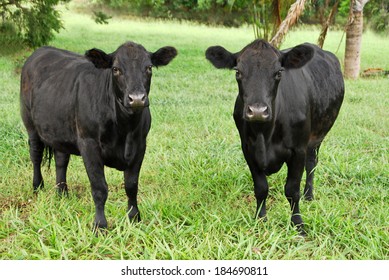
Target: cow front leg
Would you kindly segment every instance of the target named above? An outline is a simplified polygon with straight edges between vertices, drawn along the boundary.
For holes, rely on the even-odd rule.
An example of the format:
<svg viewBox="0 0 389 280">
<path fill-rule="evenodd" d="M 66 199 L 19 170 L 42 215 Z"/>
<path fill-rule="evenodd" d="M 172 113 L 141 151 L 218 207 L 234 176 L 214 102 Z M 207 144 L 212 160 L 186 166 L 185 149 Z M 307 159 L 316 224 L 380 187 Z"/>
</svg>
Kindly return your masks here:
<svg viewBox="0 0 389 280">
<path fill-rule="evenodd" d="M 56 184 L 57 190 L 59 195 L 66 195 L 68 194 L 68 190 L 66 177 L 67 169 L 70 157 L 70 154 L 63 153 L 58 151 L 54 151 L 55 162 L 56 168 Z"/>
<path fill-rule="evenodd" d="M 124 175 L 125 191 L 128 198 L 128 216 L 130 221 L 141 221 L 140 213 L 138 208 L 137 199 L 138 189 L 139 175 L 143 160 L 146 149 L 146 134 L 143 139 L 142 134 L 138 130 L 138 134 L 132 133 L 128 134 L 126 139 L 125 154 L 125 158 L 127 162 L 128 168 L 124 170 Z"/>
<path fill-rule="evenodd" d="M 254 184 L 254 192 L 256 199 L 257 203 L 256 210 L 256 218 L 266 218 L 266 201 L 268 194 L 268 185 L 266 177 L 264 173 L 251 172 Z"/>
<path fill-rule="evenodd" d="M 125 189 L 128 199 L 128 216 L 131 221 L 141 221 L 140 213 L 138 207 L 137 200 L 139 177 L 139 175 L 145 152 L 147 146 L 143 145 L 136 145 L 134 140 L 130 145 L 127 146 L 126 152 L 130 146 L 132 147 L 132 152 L 127 152 L 128 157 L 129 159 L 128 164 L 129 168 L 124 171 L 124 175 Z M 145 139 L 139 142 L 145 143 Z M 129 155 L 133 153 L 133 156 Z"/>
<path fill-rule="evenodd" d="M 256 164 L 254 159 L 250 157 L 250 154 L 244 150 L 245 158 L 250 170 L 252 176 L 254 187 L 254 192 L 257 204 L 255 214 L 255 218 L 266 218 L 266 201 L 268 194 L 269 189 L 267 179 L 265 173 L 258 168 Z"/>
<path fill-rule="evenodd" d="M 138 207 L 137 200 L 138 189 L 139 175 L 140 167 L 135 169 L 134 168 L 125 170 L 124 173 L 125 187 L 125 191 L 127 195 L 128 199 L 128 216 L 131 222 L 132 221 L 138 221 L 138 223 L 141 219 L 140 214 Z"/>
<path fill-rule="evenodd" d="M 256 209 L 255 218 L 266 218 L 266 201 L 268 194 L 269 189 L 267 179 L 264 171 L 259 167 L 264 165 L 262 161 L 266 155 L 263 153 L 253 153 L 252 151 L 258 151 L 258 146 L 262 146 L 262 144 L 254 145 L 250 147 L 242 142 L 242 148 L 245 158 L 250 170 L 252 176 L 254 187 L 254 192 L 257 204 Z"/>
<path fill-rule="evenodd" d="M 104 172 L 104 166 L 99 145 L 93 140 L 83 140 L 79 146 L 89 180 L 91 185 L 92 195 L 94 201 L 95 207 L 95 212 L 94 229 L 103 228 L 107 228 L 107 222 L 104 211 L 105 205 L 107 199 L 108 193 L 108 188 L 105 177 Z"/>
<path fill-rule="evenodd" d="M 298 230 L 301 235 L 306 235 L 304 228 L 303 221 L 301 216 L 299 207 L 300 195 L 300 186 L 302 175 L 304 171 L 305 153 L 296 153 L 292 158 L 287 164 L 288 168 L 287 180 L 285 186 L 285 195 L 290 205 L 292 211 L 292 215 L 291 219 L 292 223 L 296 226 Z"/>
<path fill-rule="evenodd" d="M 267 180 L 266 176 L 264 172 L 258 168 L 258 164 L 253 154 L 249 152 L 249 150 L 242 140 L 242 150 L 245 158 L 250 170 L 252 176 L 254 187 L 254 192 L 257 204 L 255 214 L 255 218 L 266 218 L 266 201 L 268 194 L 269 189 Z"/>
</svg>

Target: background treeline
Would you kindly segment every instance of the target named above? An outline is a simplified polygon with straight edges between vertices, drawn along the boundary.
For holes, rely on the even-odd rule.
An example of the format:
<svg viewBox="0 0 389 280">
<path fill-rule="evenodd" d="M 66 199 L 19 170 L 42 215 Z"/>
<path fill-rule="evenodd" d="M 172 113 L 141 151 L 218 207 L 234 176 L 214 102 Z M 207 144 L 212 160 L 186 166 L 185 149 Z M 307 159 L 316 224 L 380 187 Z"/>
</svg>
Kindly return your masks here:
<svg viewBox="0 0 389 280">
<path fill-rule="evenodd" d="M 256 36 L 269 40 L 273 35 L 282 20 L 295 0 L 0 0 L 0 43 L 15 46 L 25 44 L 34 48 L 48 43 L 63 26 L 58 9 L 58 4 L 71 3 L 83 8 L 84 12 L 89 13 L 94 16 L 97 23 L 108 23 L 110 17 L 122 15 L 130 16 L 193 21 L 209 25 L 221 25 L 231 27 L 236 27 L 246 24 L 252 25 Z M 348 20 L 350 0 L 307 0 L 303 15 L 299 18 L 299 23 L 306 24 L 324 24 L 333 6 L 337 5 L 336 14 L 332 21 L 333 26 L 343 29 Z M 389 35 L 389 0 L 370 0 L 364 9 L 365 25 L 380 34 Z"/>
<path fill-rule="evenodd" d="M 278 8 L 280 17 L 284 18 L 289 8 L 295 1 L 293 0 L 283 0 L 279 1 L 267 0 L 90 0 L 89 3 L 104 5 L 119 12 L 137 16 L 169 19 L 170 18 L 195 21 L 207 24 L 215 24 L 227 26 L 239 26 L 243 24 L 250 24 L 259 19 L 260 23 L 264 26 L 271 24 L 276 20 Z M 387 32 L 389 35 L 389 0 L 370 0 L 364 10 L 364 15 L 369 27 L 378 32 Z M 300 23 L 311 24 L 321 24 L 326 21 L 328 15 L 332 7 L 339 0 L 308 0 L 306 4 L 303 15 L 300 19 Z M 335 25 L 342 26 L 347 22 L 349 12 L 350 0 L 340 0 L 334 22 Z"/>
</svg>

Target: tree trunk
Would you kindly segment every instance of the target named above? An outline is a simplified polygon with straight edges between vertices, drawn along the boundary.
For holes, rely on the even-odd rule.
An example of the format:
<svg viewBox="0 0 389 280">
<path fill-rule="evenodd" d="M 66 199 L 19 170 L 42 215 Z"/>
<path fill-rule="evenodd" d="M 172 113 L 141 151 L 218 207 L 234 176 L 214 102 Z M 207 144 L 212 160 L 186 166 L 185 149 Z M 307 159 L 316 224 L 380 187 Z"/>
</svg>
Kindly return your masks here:
<svg viewBox="0 0 389 280">
<path fill-rule="evenodd" d="M 363 27 L 363 9 L 365 5 L 369 0 L 353 0 L 350 4 L 350 16 L 349 23 L 346 30 L 346 41 L 344 73 L 345 78 L 356 79 L 359 77 L 360 67 L 360 58 L 362 37 Z"/>
<path fill-rule="evenodd" d="M 279 27 L 277 32 L 270 41 L 270 44 L 277 48 L 279 48 L 282 42 L 290 27 L 294 25 L 303 11 L 306 0 L 296 0 L 296 1 L 290 8 L 286 17 L 281 23 Z"/>
<path fill-rule="evenodd" d="M 335 14 L 339 4 L 339 0 L 337 0 L 332 9 L 326 21 L 322 23 L 322 29 L 318 40 L 318 44 L 320 48 L 323 48 L 324 43 L 327 33 L 328 29 L 330 25 L 333 20 Z"/>
</svg>

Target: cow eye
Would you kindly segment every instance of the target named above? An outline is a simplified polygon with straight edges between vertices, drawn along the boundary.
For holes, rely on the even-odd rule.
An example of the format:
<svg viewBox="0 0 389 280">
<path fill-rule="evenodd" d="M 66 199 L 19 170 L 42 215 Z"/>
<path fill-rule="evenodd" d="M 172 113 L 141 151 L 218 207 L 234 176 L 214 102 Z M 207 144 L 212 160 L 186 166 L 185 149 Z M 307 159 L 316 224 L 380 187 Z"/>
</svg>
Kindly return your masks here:
<svg viewBox="0 0 389 280">
<path fill-rule="evenodd" d="M 147 73 L 151 74 L 152 72 L 152 67 L 154 66 L 151 65 L 149 66 L 147 66 L 146 69 Z"/>
<path fill-rule="evenodd" d="M 112 70 L 114 75 L 120 75 L 121 73 L 120 69 L 117 67 L 113 67 Z"/>
<path fill-rule="evenodd" d="M 242 75 L 240 71 L 236 68 L 234 68 L 234 69 L 236 73 L 236 79 L 241 79 Z"/>
<path fill-rule="evenodd" d="M 285 69 L 281 69 L 277 71 L 275 75 L 275 79 L 278 80 L 280 80 L 282 77 L 282 73 L 284 70 Z"/>
</svg>

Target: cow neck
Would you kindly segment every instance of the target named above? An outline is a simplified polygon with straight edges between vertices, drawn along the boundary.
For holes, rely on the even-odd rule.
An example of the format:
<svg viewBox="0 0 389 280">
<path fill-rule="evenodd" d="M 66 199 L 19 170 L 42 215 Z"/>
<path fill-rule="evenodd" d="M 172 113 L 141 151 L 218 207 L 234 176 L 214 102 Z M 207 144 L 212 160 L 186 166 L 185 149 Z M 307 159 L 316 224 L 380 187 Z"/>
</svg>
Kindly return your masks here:
<svg viewBox="0 0 389 280">
<path fill-rule="evenodd" d="M 274 129 L 274 121 L 269 123 L 248 123 L 248 131 L 249 129 L 248 138 L 249 142 L 254 148 L 255 156 L 259 168 L 265 170 L 267 166 L 268 162 L 268 158 L 269 148 Z"/>
<path fill-rule="evenodd" d="M 259 138 L 262 143 L 263 140 L 264 145 L 267 146 L 267 145 L 270 141 L 272 137 L 274 125 L 274 119 L 272 122 L 266 123 L 258 123 L 254 122 L 252 123 L 248 122 L 248 125 L 250 130 L 249 134 L 249 138 L 253 141 L 258 141 Z"/>
<path fill-rule="evenodd" d="M 136 113 L 131 113 L 117 100 L 115 100 L 116 114 L 116 125 L 118 126 L 119 130 L 125 134 L 138 130 L 140 124 L 142 119 L 143 113 L 143 111 Z"/>
</svg>

